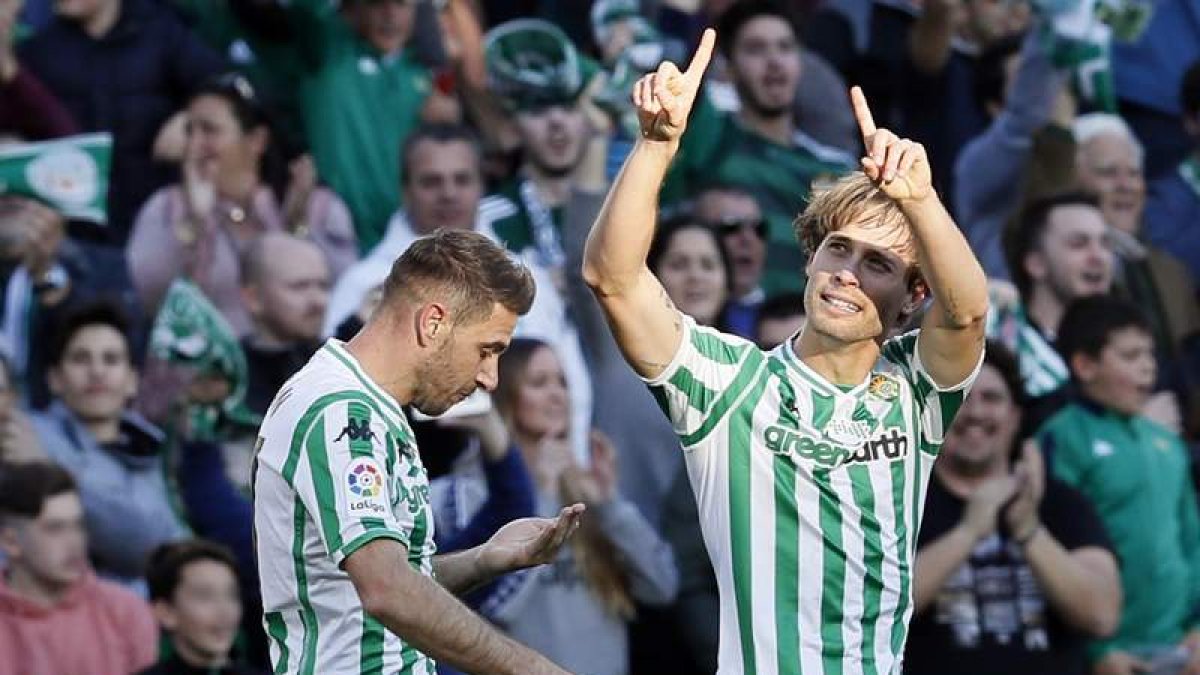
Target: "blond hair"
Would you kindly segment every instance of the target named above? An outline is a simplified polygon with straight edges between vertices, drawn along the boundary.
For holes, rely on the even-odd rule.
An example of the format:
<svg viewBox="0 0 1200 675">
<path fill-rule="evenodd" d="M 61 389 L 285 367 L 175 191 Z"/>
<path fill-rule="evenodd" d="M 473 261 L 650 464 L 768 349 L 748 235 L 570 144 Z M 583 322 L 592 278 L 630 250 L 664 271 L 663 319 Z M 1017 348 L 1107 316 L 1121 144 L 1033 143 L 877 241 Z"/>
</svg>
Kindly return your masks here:
<svg viewBox="0 0 1200 675">
<path fill-rule="evenodd" d="M 793 226 L 796 237 L 807 256 L 812 257 L 830 233 L 838 231 L 856 222 L 869 223 L 871 227 L 909 230 L 910 223 L 895 201 L 886 195 L 879 186 L 861 171 L 855 171 L 822 188 L 815 189 L 812 197 L 805 209 L 794 221 Z M 896 253 L 909 254 L 915 260 L 915 241 L 910 235 L 908 242 Z M 917 263 L 913 262 L 910 267 L 910 282 L 920 278 L 920 272 Z"/>
</svg>

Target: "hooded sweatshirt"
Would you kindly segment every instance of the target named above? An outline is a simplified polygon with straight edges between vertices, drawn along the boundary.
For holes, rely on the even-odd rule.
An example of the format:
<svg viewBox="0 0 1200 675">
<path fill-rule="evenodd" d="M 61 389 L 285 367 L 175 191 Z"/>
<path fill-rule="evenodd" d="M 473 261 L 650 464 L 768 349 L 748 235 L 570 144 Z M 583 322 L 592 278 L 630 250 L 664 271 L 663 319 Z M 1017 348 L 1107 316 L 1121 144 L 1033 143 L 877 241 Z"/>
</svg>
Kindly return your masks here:
<svg viewBox="0 0 1200 675">
<path fill-rule="evenodd" d="M 98 579 L 89 571 L 51 607 L 20 595 L 10 587 L 0 573 L 0 672 L 24 675 L 121 675 L 136 672 L 154 663 L 156 658 L 158 631 L 149 606 L 134 594 L 116 584 Z"/>
</svg>

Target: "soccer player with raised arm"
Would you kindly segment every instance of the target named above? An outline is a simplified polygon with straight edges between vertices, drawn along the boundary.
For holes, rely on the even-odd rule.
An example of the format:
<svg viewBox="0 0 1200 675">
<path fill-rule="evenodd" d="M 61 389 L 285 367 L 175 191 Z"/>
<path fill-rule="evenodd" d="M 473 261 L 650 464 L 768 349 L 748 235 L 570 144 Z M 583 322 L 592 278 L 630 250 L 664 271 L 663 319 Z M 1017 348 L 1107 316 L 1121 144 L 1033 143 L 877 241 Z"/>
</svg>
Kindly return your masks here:
<svg viewBox="0 0 1200 675">
<path fill-rule="evenodd" d="M 876 127 L 860 90 L 850 92 L 866 150 L 861 170 L 817 194 L 796 222 L 797 235 L 808 252 L 805 304 L 808 321 L 799 334 L 767 354 L 742 339 L 700 326 L 675 308 L 645 262 L 655 223 L 657 192 L 681 139 L 717 36 L 709 30 L 685 72 L 666 62 L 634 86 L 642 134 L 611 190 L 587 243 L 582 273 L 602 305 L 627 360 L 650 387 L 680 437 L 721 596 L 719 674 L 899 674 L 912 602 L 911 570 L 925 489 L 945 431 L 981 365 L 987 284 L 981 268 L 932 187 L 928 160 L 922 146 Z M 919 331 L 888 338 L 930 298 Z"/>
</svg>

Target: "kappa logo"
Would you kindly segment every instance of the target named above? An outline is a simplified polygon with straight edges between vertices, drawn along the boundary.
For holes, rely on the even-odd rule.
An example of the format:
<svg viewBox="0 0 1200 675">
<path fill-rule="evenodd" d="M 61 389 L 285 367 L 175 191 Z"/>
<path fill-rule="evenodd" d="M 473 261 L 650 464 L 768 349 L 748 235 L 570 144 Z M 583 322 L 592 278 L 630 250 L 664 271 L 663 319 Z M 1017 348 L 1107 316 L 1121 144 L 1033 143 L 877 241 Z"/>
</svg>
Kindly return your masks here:
<svg viewBox="0 0 1200 675">
<path fill-rule="evenodd" d="M 356 441 L 373 441 L 376 437 L 369 427 L 368 420 L 361 420 L 351 417 L 346 426 L 336 438 L 334 442 L 340 441 L 344 438 L 348 437 L 351 442 Z"/>
<path fill-rule="evenodd" d="M 882 431 L 874 438 L 865 440 L 857 450 L 843 445 L 838 445 L 813 438 L 779 426 L 769 426 L 764 433 L 764 440 L 766 445 L 773 453 L 807 459 L 827 467 L 832 468 L 848 463 L 865 463 L 879 460 L 896 461 L 907 456 L 909 449 L 908 439 L 898 427 L 890 427 Z"/>
</svg>

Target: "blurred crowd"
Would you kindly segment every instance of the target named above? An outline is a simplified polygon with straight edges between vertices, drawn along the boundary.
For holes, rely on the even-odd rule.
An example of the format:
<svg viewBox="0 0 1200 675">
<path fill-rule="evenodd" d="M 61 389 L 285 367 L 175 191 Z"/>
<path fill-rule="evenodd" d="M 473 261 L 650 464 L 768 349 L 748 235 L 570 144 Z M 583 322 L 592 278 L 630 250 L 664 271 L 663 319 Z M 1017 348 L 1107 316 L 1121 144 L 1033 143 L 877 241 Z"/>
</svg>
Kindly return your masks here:
<svg viewBox="0 0 1200 675">
<path fill-rule="evenodd" d="M 262 620 L 249 494 L 256 428 L 277 390 L 328 339 L 349 339 L 371 314 L 392 263 L 415 239 L 441 228 L 476 229 L 501 243 L 534 271 L 538 297 L 501 362 L 500 386 L 489 398 L 414 425 L 431 482 L 440 553 L 481 544 L 505 522 L 580 501 L 589 507 L 582 529 L 554 564 L 505 576 L 467 598 L 480 614 L 573 672 L 595 675 L 713 673 L 717 656 L 718 595 L 677 438 L 649 392 L 627 366 L 579 272 L 583 245 L 610 183 L 637 137 L 629 87 L 662 60 L 685 60 L 705 26 L 718 28 L 718 52 L 661 195 L 660 223 L 647 261 L 676 305 L 695 320 L 776 348 L 804 325 L 805 253 L 791 225 L 813 191 L 856 168 L 862 150 L 846 90 L 861 85 L 879 124 L 926 145 L 938 189 L 989 275 L 988 358 L 935 463 L 915 558 L 914 614 L 905 673 L 1200 674 L 1200 470 L 1200 1 L 1172 0 L 0 0 L 0 674 L 263 673 L 281 644 Z"/>
</svg>

